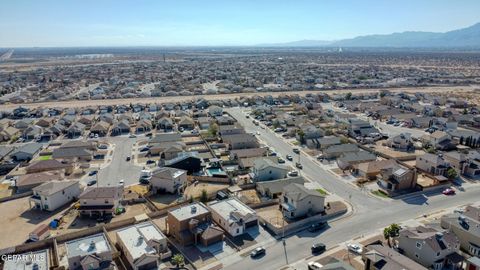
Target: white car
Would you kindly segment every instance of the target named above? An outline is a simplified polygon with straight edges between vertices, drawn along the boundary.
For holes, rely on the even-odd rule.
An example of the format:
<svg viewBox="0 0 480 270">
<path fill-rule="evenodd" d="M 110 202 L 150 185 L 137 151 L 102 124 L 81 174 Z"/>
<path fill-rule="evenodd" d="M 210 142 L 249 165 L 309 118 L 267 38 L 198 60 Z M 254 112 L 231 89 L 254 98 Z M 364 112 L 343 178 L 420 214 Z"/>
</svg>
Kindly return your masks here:
<svg viewBox="0 0 480 270">
<path fill-rule="evenodd" d="M 294 170 L 291 170 L 293 171 L 288 172 L 288 176 L 295 177 L 299 175 L 298 171 Z"/>
<path fill-rule="evenodd" d="M 119 184 L 123 186 L 124 184 L 124 180 L 123 179 L 119 181 Z"/>
<path fill-rule="evenodd" d="M 351 243 L 347 245 L 348 249 L 349 250 L 357 254 L 361 254 L 363 251 L 362 247 L 358 244 Z"/>
<path fill-rule="evenodd" d="M 308 268 L 309 270 L 313 270 L 322 269 L 323 267 L 323 265 L 317 262 L 311 261 L 313 262 L 309 262 L 308 264 Z"/>
</svg>

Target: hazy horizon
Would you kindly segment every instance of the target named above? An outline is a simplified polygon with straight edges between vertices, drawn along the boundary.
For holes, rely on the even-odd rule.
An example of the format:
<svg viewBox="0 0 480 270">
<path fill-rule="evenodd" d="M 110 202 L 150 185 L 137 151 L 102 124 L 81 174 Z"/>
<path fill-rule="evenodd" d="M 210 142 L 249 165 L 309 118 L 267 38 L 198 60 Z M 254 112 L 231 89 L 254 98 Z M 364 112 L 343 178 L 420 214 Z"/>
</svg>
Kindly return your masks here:
<svg viewBox="0 0 480 270">
<path fill-rule="evenodd" d="M 56 0 L 45 1 L 5 1 L 0 12 L 0 47 L 5 48 L 28 47 L 159 47 L 224 46 L 249 46 L 268 43 L 282 43 L 303 40 L 337 40 L 372 34 L 388 34 L 407 31 L 444 32 L 470 26 L 480 21 L 480 2 L 471 0 L 456 2 L 444 0 L 438 1 L 384 1 L 376 0 L 356 1 L 272 1 L 244 1 L 240 2 L 210 1 L 201 2 L 193 1 L 172 2 L 140 1 L 133 2 L 108 0 L 104 1 L 96 1 L 68 2 Z"/>
</svg>

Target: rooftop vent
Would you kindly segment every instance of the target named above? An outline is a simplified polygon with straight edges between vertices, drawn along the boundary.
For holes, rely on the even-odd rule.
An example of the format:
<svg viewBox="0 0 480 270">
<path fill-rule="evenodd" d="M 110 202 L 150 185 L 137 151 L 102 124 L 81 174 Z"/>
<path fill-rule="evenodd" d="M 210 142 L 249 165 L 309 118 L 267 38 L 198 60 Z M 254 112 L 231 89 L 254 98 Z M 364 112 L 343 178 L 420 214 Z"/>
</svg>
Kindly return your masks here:
<svg viewBox="0 0 480 270">
<path fill-rule="evenodd" d="M 196 206 L 191 206 L 191 213 L 196 213 L 197 210 Z"/>
</svg>

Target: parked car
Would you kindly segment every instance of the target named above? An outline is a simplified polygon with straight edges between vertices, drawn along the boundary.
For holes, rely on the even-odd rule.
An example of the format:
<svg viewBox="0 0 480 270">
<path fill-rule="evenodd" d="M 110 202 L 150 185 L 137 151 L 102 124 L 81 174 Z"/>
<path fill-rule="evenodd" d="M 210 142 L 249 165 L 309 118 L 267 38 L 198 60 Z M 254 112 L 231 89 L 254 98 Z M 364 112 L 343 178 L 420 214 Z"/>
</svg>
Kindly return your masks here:
<svg viewBox="0 0 480 270">
<path fill-rule="evenodd" d="M 323 267 L 323 265 L 317 262 L 311 261 L 313 262 L 309 262 L 308 265 L 308 269 L 311 270 L 315 270 L 322 269 Z"/>
<path fill-rule="evenodd" d="M 130 161 L 131 159 L 130 155 L 129 157 L 128 155 L 126 158 L 126 161 Z"/>
<path fill-rule="evenodd" d="M 150 184 L 150 181 L 148 179 L 142 178 L 139 180 L 140 185 L 141 184 L 145 184 L 146 185 Z"/>
<path fill-rule="evenodd" d="M 324 228 L 327 224 L 326 222 L 319 222 L 321 223 L 316 223 L 311 225 L 308 229 L 309 232 L 316 232 Z"/>
<path fill-rule="evenodd" d="M 325 244 L 321 243 L 316 243 L 312 245 L 311 249 L 312 253 L 316 253 L 318 254 L 323 253 L 326 249 L 326 248 Z"/>
<path fill-rule="evenodd" d="M 261 247 L 259 247 L 255 249 L 250 253 L 251 258 L 252 257 L 257 257 L 266 253 L 266 252 L 265 248 Z"/>
<path fill-rule="evenodd" d="M 363 250 L 361 246 L 358 244 L 351 243 L 347 245 L 348 250 L 349 250 L 357 254 L 362 254 Z"/>
<path fill-rule="evenodd" d="M 301 163 L 297 162 L 296 161 L 295 166 L 299 169 L 303 169 L 303 165 Z"/>
<path fill-rule="evenodd" d="M 149 164 L 154 164 L 157 162 L 154 160 L 147 160 L 146 162 L 147 166 Z"/>
<path fill-rule="evenodd" d="M 130 133 L 129 138 L 135 138 L 138 137 L 134 134 L 131 134 Z"/>
<path fill-rule="evenodd" d="M 294 160 L 292 159 L 294 158 L 290 155 L 286 155 L 286 159 L 290 161 Z"/>
<path fill-rule="evenodd" d="M 149 151 L 149 148 L 148 147 L 144 147 L 140 149 L 140 152 L 145 152 Z"/>
<path fill-rule="evenodd" d="M 293 152 L 297 154 L 300 154 L 300 150 L 297 148 L 293 148 Z"/>
<path fill-rule="evenodd" d="M 99 172 L 96 170 L 92 170 L 94 171 L 90 171 L 88 175 L 91 176 L 95 175 Z"/>
<path fill-rule="evenodd" d="M 88 182 L 87 185 L 88 186 L 92 186 L 96 184 L 98 182 L 96 180 L 92 180 Z"/>
<path fill-rule="evenodd" d="M 283 158 L 279 157 L 278 158 L 278 163 L 282 164 L 286 162 Z"/>
<path fill-rule="evenodd" d="M 294 170 L 291 170 L 293 171 L 288 172 L 288 176 L 295 177 L 299 175 L 298 171 Z"/>
<path fill-rule="evenodd" d="M 442 191 L 444 192 L 441 192 L 445 195 L 455 195 L 455 190 L 451 188 L 448 188 Z"/>
<path fill-rule="evenodd" d="M 121 185 L 124 185 L 124 180 L 123 179 L 119 181 L 120 186 Z"/>
</svg>

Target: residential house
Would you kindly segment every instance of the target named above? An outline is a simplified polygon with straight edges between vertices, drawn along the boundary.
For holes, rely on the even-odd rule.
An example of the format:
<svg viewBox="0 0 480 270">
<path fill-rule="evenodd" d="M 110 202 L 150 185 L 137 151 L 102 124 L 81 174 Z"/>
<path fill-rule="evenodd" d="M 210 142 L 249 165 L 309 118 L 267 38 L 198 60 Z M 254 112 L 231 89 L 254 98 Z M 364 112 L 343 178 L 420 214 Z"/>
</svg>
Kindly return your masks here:
<svg viewBox="0 0 480 270">
<path fill-rule="evenodd" d="M 29 199 L 30 209 L 32 206 L 36 209 L 48 211 L 54 211 L 59 208 L 76 199 L 80 194 L 82 190 L 81 189 L 79 181 L 75 180 L 66 180 L 62 181 L 52 181 L 44 183 L 32 189 L 33 195 Z"/>
<path fill-rule="evenodd" d="M 210 209 L 212 215 L 212 219 L 226 232 L 233 237 L 241 235 L 245 233 L 248 228 L 254 227 L 258 226 L 258 219 L 255 211 L 246 205 L 236 198 L 228 198 L 228 199 L 217 201 L 213 201 L 206 206 Z"/>
<path fill-rule="evenodd" d="M 414 146 L 412 141 L 411 138 L 411 134 L 409 133 L 402 133 L 388 139 L 386 143 L 387 146 L 394 149 L 398 151 L 409 151 L 414 150 Z"/>
<path fill-rule="evenodd" d="M 360 151 L 360 150 L 357 145 L 353 144 L 340 144 L 338 145 L 333 145 L 323 150 L 322 155 L 325 158 L 330 159 L 337 158 L 346 153 L 352 153 Z"/>
<path fill-rule="evenodd" d="M 22 193 L 30 191 L 35 187 L 47 182 L 57 180 L 63 180 L 65 175 L 60 171 L 52 171 L 48 172 L 43 172 L 20 175 L 16 181 L 15 180 L 15 185 L 17 189 L 17 193 Z"/>
<path fill-rule="evenodd" d="M 365 151 L 360 151 L 358 152 L 350 152 L 343 154 L 339 157 L 338 157 L 336 161 L 339 168 L 343 170 L 352 169 L 356 164 L 375 161 L 377 157 L 373 154 L 369 152 Z"/>
<path fill-rule="evenodd" d="M 264 197 L 268 197 L 269 198 L 274 199 L 280 196 L 283 192 L 283 188 L 288 185 L 292 183 L 295 183 L 303 185 L 305 183 L 305 179 L 301 176 L 297 176 L 299 177 L 291 177 L 275 180 L 270 181 L 258 182 L 256 184 L 256 189 L 259 194 Z"/>
<path fill-rule="evenodd" d="M 301 125 L 296 135 L 296 139 L 301 142 L 305 142 L 308 140 L 318 139 L 324 136 L 326 132 L 322 129 L 309 124 L 306 125 Z"/>
<path fill-rule="evenodd" d="M 471 257 L 466 260 L 466 265 L 465 269 L 468 270 L 480 270 L 480 258 L 478 257 Z"/>
<path fill-rule="evenodd" d="M 245 134 L 245 131 L 243 127 L 237 124 L 233 124 L 235 125 L 225 125 L 219 126 L 218 131 L 218 135 L 223 136 L 239 134 Z"/>
<path fill-rule="evenodd" d="M 450 166 L 456 170 L 459 175 L 463 175 L 468 177 L 475 178 L 480 176 L 480 153 L 476 151 L 471 151 L 467 153 L 463 153 L 455 151 L 447 152 L 443 155 L 445 160 Z"/>
<path fill-rule="evenodd" d="M 152 124 L 150 120 L 144 119 L 140 119 L 142 120 L 137 121 L 136 126 L 136 133 L 142 133 L 149 132 L 152 128 Z"/>
<path fill-rule="evenodd" d="M 230 150 L 241 149 L 254 148 L 258 148 L 259 146 L 258 142 L 255 136 L 251 134 L 233 134 L 235 135 L 230 135 L 222 136 L 222 138 L 223 142 L 227 144 Z"/>
<path fill-rule="evenodd" d="M 130 133 L 130 123 L 127 121 L 129 120 L 123 119 L 125 120 L 118 121 L 114 123 L 111 129 L 111 134 L 112 136 L 116 136 Z"/>
<path fill-rule="evenodd" d="M 350 119 L 349 122 L 348 133 L 352 138 L 363 137 L 368 137 L 375 133 L 379 133 L 379 130 L 372 126 L 368 121 L 357 119 Z"/>
<path fill-rule="evenodd" d="M 188 174 L 191 174 L 200 171 L 202 167 L 202 159 L 199 157 L 197 152 L 182 152 L 176 157 L 172 159 L 168 160 L 163 160 L 163 164 L 165 167 L 169 167 L 184 170 L 188 172 Z"/>
<path fill-rule="evenodd" d="M 69 127 L 68 127 L 66 131 L 69 138 L 74 138 L 82 136 L 85 131 L 86 126 L 83 124 L 79 122 L 75 122 Z"/>
<path fill-rule="evenodd" d="M 468 253 L 473 256 L 480 256 L 480 207 L 472 206 L 466 206 L 464 213 L 458 213 L 448 214 L 441 217 L 441 224 L 442 228 L 448 230 L 456 235 L 459 239 L 461 248 Z"/>
<path fill-rule="evenodd" d="M 322 150 L 326 149 L 331 146 L 336 145 L 340 145 L 341 143 L 341 141 L 339 137 L 333 136 L 329 136 L 331 137 L 324 137 L 317 140 L 318 144 L 318 148 Z"/>
<path fill-rule="evenodd" d="M 364 270 L 427 270 L 427 268 L 414 261 L 398 252 L 392 248 L 386 247 L 380 244 L 370 244 L 365 247 L 365 250 L 362 254 L 362 259 L 364 263 Z"/>
<path fill-rule="evenodd" d="M 150 139 L 148 144 L 151 145 L 159 143 L 170 142 L 181 142 L 182 140 L 181 134 L 180 133 L 172 132 L 170 133 L 162 133 L 158 134 L 158 132 L 156 135 Z"/>
<path fill-rule="evenodd" d="M 254 165 L 252 169 L 252 173 L 254 174 L 254 179 L 256 182 L 269 181 L 274 180 L 281 179 L 286 177 L 288 172 L 289 172 L 289 168 L 285 166 L 275 163 L 271 160 L 266 158 L 258 158 L 254 160 Z"/>
<path fill-rule="evenodd" d="M 168 215 L 166 220 L 168 233 L 178 242 L 182 245 L 199 244 L 206 246 L 223 240 L 223 231 L 217 227 L 211 225 L 211 214 L 207 207 L 203 204 L 199 202 L 184 206 L 168 211 Z"/>
<path fill-rule="evenodd" d="M 363 177 L 365 179 L 376 179 L 382 170 L 390 168 L 394 168 L 398 167 L 397 163 L 393 160 L 387 159 L 383 160 L 377 160 L 366 162 L 355 164 L 353 167 L 354 171 L 359 177 Z"/>
<path fill-rule="evenodd" d="M 244 158 L 249 158 L 260 157 L 265 156 L 267 152 L 267 148 L 251 148 L 249 149 L 245 149 L 231 150 L 230 153 L 230 159 L 233 160 L 238 160 Z"/>
<path fill-rule="evenodd" d="M 43 147 L 43 145 L 39 143 L 29 143 L 21 146 L 12 152 L 10 155 L 11 158 L 17 161 L 28 161 L 32 159 L 36 154 L 40 152 L 40 151 Z"/>
<path fill-rule="evenodd" d="M 167 241 L 167 237 L 161 232 L 160 228 L 151 221 L 141 223 L 132 225 L 116 231 L 116 237 L 119 247 L 133 270 L 154 269 L 160 268 L 161 260 L 165 259 L 171 256 L 171 252 L 168 248 Z"/>
<path fill-rule="evenodd" d="M 72 240 L 65 243 L 66 259 L 68 262 L 68 269 L 73 270 L 87 270 L 91 269 L 100 270 L 112 270 L 117 269 L 113 261 L 113 254 L 114 250 L 109 242 L 108 238 L 104 233 L 100 233 Z"/>
<path fill-rule="evenodd" d="M 9 126 L 3 129 L 0 129 L 0 142 L 7 141 L 9 141 L 16 137 L 16 136 L 19 132 L 20 131 L 16 128 L 12 126 Z"/>
<path fill-rule="evenodd" d="M 430 227 L 419 226 L 415 228 L 405 228 L 400 231 L 397 241 L 398 243 L 398 248 L 402 250 L 404 255 L 424 266 L 435 270 L 450 269 L 460 269 L 459 266 L 463 261 L 463 257 L 458 253 L 460 246 L 460 240 L 451 232 L 446 232 L 438 231 Z"/>
<path fill-rule="evenodd" d="M 43 128 L 39 126 L 33 125 L 31 125 L 22 131 L 22 138 L 26 140 L 33 140 L 39 138 L 43 133 Z"/>
<path fill-rule="evenodd" d="M 24 170 L 28 173 L 26 174 L 41 172 L 50 171 L 65 170 L 65 174 L 69 174 L 73 172 L 73 168 L 72 164 L 63 163 L 59 161 L 54 159 L 49 159 L 51 160 L 40 160 L 30 163 Z"/>
<path fill-rule="evenodd" d="M 52 152 L 52 158 L 61 160 L 74 162 L 81 161 L 91 161 L 93 158 L 93 153 L 91 150 L 81 147 L 58 147 L 60 148 L 55 148 Z"/>
<path fill-rule="evenodd" d="M 157 122 L 157 126 L 155 127 L 159 130 L 163 130 L 164 132 L 171 131 L 172 131 L 174 126 L 173 123 L 172 119 L 168 117 L 161 117 Z"/>
<path fill-rule="evenodd" d="M 415 188 L 417 183 L 417 178 L 414 171 L 396 164 L 396 166 L 390 167 L 385 168 L 381 170 L 380 175 L 377 182 L 378 186 L 389 194 L 396 193 L 407 190 L 411 190 Z"/>
<path fill-rule="evenodd" d="M 416 168 L 422 171 L 429 173 L 433 175 L 441 175 L 445 176 L 448 168 L 449 168 L 449 166 L 448 162 L 444 159 L 442 155 L 438 155 L 427 153 L 424 154 L 424 155 L 416 157 L 416 165 L 415 163 Z"/>
<path fill-rule="evenodd" d="M 103 121 L 99 121 L 99 122 L 92 126 L 90 130 L 90 132 L 94 134 L 98 134 L 98 136 L 102 137 L 107 135 L 109 131 L 110 125 L 108 122 Z"/>
<path fill-rule="evenodd" d="M 150 180 L 150 185 L 152 186 L 153 192 L 160 192 L 158 191 L 168 192 L 174 194 L 182 194 L 187 183 L 187 171 L 179 169 L 166 167 L 156 168 L 152 173 L 152 176 Z"/>
<path fill-rule="evenodd" d="M 209 115 L 213 117 L 216 116 L 222 116 L 223 114 L 223 108 L 222 108 L 218 106 L 213 105 L 208 108 Z"/>
<path fill-rule="evenodd" d="M 212 120 L 210 117 L 198 117 L 197 120 L 198 125 L 200 129 L 205 130 L 210 128 Z"/>
<path fill-rule="evenodd" d="M 427 144 L 431 146 L 435 149 L 442 150 L 447 150 L 455 148 L 455 146 L 452 142 L 451 136 L 447 133 L 443 131 L 435 131 L 434 133 L 427 135 L 422 136 L 422 141 Z"/>
<path fill-rule="evenodd" d="M 193 130 L 195 126 L 195 123 L 193 119 L 187 116 L 183 116 L 178 122 L 177 124 L 179 129 L 188 130 Z"/>
<path fill-rule="evenodd" d="M 295 219 L 313 215 L 318 214 L 324 212 L 324 208 L 325 196 L 315 190 L 310 190 L 305 188 L 303 184 L 291 183 L 283 188 L 283 194 L 280 200 L 282 212 L 284 217 L 290 219 Z"/>
<path fill-rule="evenodd" d="M 180 154 L 186 150 L 186 144 L 182 142 L 165 142 L 163 143 L 159 143 L 151 145 L 149 147 L 148 153 L 153 156 L 160 156 L 161 159 L 168 160 L 178 157 L 179 155 Z"/>
<path fill-rule="evenodd" d="M 26 253 L 20 254 L 16 254 L 17 258 L 30 258 L 26 260 L 24 259 L 18 259 L 4 260 L 3 265 L 3 270 L 20 270 L 18 269 L 27 270 L 46 270 L 50 269 L 51 265 L 50 264 L 51 260 L 48 249 L 41 250 L 31 251 Z"/>
<path fill-rule="evenodd" d="M 116 186 L 98 187 L 94 186 L 88 187 L 80 194 L 79 199 L 80 206 L 78 209 L 81 214 L 87 216 L 92 216 L 96 215 L 100 216 L 107 215 L 113 215 L 118 207 L 120 207 L 120 202 L 123 198 L 123 185 L 118 185 Z"/>
<path fill-rule="evenodd" d="M 221 115 L 223 116 L 219 116 L 215 117 L 216 122 L 217 120 L 218 125 L 233 125 L 236 121 L 235 119 L 230 116 L 226 115 Z"/>
</svg>

